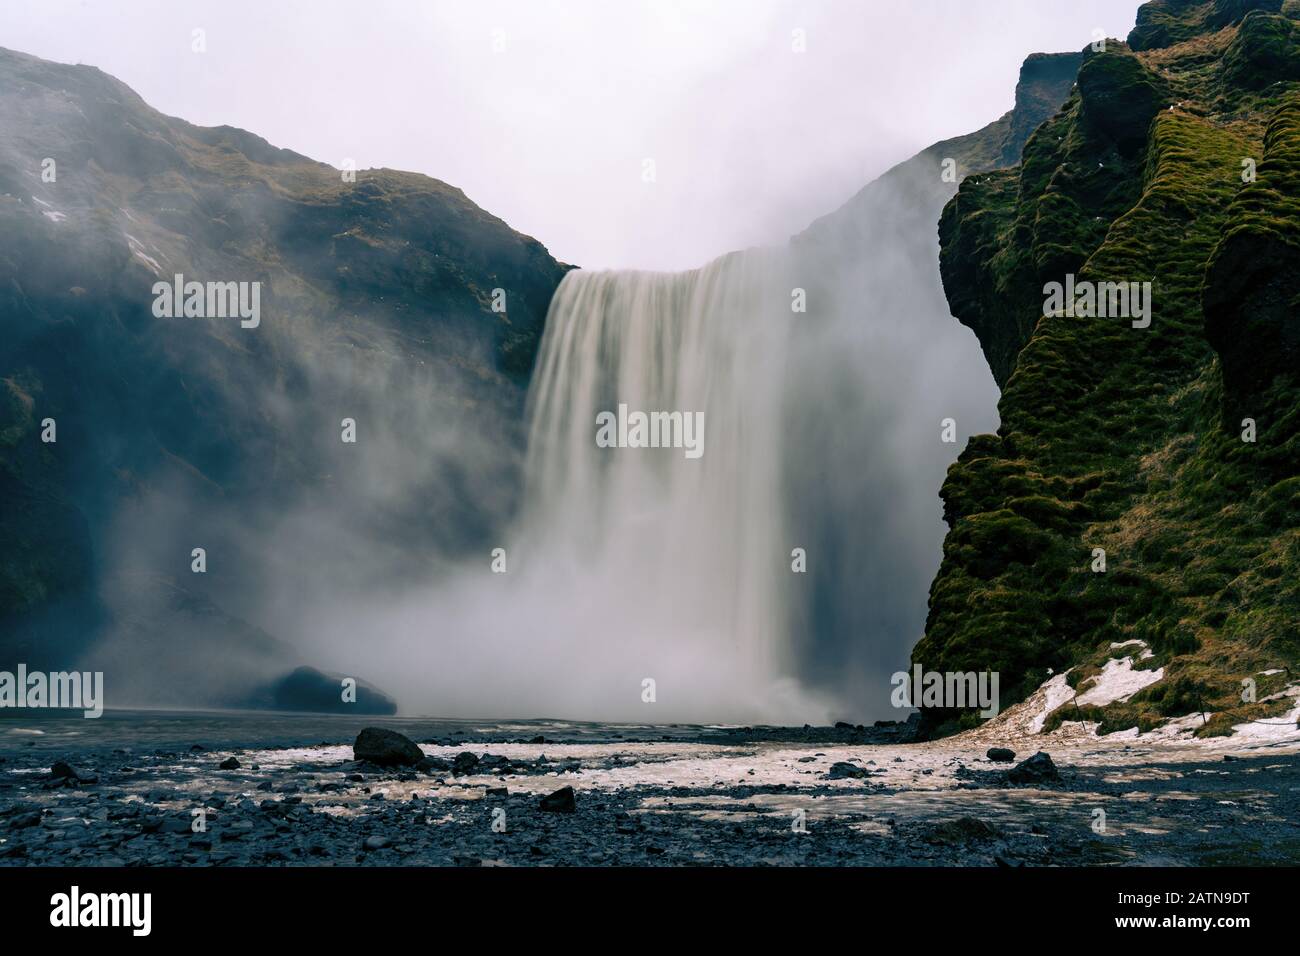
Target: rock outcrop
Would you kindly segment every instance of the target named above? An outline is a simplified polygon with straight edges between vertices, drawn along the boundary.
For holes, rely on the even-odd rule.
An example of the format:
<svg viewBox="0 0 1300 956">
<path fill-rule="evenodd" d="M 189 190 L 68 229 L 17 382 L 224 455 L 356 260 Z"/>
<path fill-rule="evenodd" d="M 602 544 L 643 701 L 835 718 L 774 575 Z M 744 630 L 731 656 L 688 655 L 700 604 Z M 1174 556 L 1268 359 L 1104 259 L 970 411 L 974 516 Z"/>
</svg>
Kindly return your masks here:
<svg viewBox="0 0 1300 956">
<path fill-rule="evenodd" d="M 364 573 L 393 581 L 479 547 L 507 520 L 517 495 L 524 394 L 549 301 L 567 267 L 447 183 L 386 168 L 346 173 L 231 127 L 203 128 L 159 113 L 123 84 L 93 67 L 62 65 L 0 48 L 0 384 L 0 662 L 66 666 L 103 634 L 114 640 L 108 659 L 120 662 L 184 639 L 183 621 L 166 615 L 170 601 L 144 608 L 121 597 L 108 572 L 157 577 L 234 617 L 273 629 L 258 613 L 264 595 L 365 588 Z M 171 285 L 177 277 L 204 284 L 203 315 L 159 316 L 157 284 Z M 228 290 L 251 292 L 257 284 L 260 315 L 215 317 Z M 134 669 L 113 676 L 119 699 L 147 700 L 155 679 L 132 686 Z M 191 573 L 196 546 L 208 555 L 206 574 Z M 340 441 L 344 418 L 355 422 L 356 444 Z M 261 667 L 261 677 L 289 663 L 276 656 Z"/>
<path fill-rule="evenodd" d="M 931 590 L 927 629 L 912 658 L 929 671 L 999 671 L 1004 708 L 1032 693 L 1048 676 L 1111 654 L 1109 648 L 1137 638 L 1151 649 L 1143 667 L 1164 668 L 1164 679 L 1089 716 L 1113 731 L 1207 709 L 1244 718 L 1242 680 L 1300 665 L 1300 498 L 1300 436 L 1296 306 L 1300 300 L 1296 125 L 1300 102 L 1296 24 L 1276 2 L 1158 0 L 1143 6 L 1129 41 L 1086 52 L 1077 87 L 1058 113 L 1032 133 L 1019 168 L 967 180 L 941 217 L 941 269 L 953 315 L 975 331 L 1002 390 L 999 432 L 972 438 L 941 490 L 949 529 L 942 566 Z M 1148 324 L 1120 309 L 1048 308 L 1048 283 L 1078 282 L 1150 290 Z M 933 735 L 978 721 L 972 712 L 927 712 L 925 730 Z"/>
</svg>

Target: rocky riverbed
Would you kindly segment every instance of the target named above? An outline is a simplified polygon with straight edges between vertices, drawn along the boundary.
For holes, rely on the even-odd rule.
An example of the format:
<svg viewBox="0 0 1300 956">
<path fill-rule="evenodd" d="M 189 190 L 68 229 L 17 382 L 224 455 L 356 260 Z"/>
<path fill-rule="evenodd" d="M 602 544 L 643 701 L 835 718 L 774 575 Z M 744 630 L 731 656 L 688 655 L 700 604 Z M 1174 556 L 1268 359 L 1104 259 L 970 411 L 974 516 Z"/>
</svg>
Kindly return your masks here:
<svg viewBox="0 0 1300 956">
<path fill-rule="evenodd" d="M 1206 740 L 1191 738 L 1192 722 L 1143 736 L 1132 732 L 1097 738 L 1088 726 L 1067 724 L 1053 735 L 1032 734 L 1013 718 L 938 743 L 896 744 L 900 728 L 738 728 L 578 724 L 541 721 L 487 722 L 222 714 L 118 714 L 95 721 L 69 717 L 0 722 L 0 865 L 170 866 L 249 865 L 978 865 L 982 866 L 1292 864 L 1300 862 L 1300 739 L 1292 725 Z M 369 725 L 400 733 L 419 749 L 410 765 L 382 766 L 355 753 L 357 732 Z"/>
</svg>

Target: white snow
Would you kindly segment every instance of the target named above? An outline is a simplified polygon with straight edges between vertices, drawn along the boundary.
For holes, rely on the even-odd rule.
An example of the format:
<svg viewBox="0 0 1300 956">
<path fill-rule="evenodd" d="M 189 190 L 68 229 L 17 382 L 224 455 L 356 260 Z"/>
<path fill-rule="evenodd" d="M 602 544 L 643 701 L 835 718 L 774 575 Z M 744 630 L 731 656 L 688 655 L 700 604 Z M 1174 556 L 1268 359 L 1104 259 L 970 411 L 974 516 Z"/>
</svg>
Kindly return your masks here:
<svg viewBox="0 0 1300 956">
<path fill-rule="evenodd" d="M 1107 660 L 1100 674 L 1090 679 L 1091 685 L 1076 699 L 1079 705 L 1105 706 L 1113 702 L 1126 700 L 1141 690 L 1163 679 L 1165 669 L 1147 670 L 1134 670 L 1132 657 Z"/>
<path fill-rule="evenodd" d="M 67 218 L 66 214 L 56 211 L 43 211 L 44 216 L 53 222 L 57 223 L 66 220 Z"/>
<path fill-rule="evenodd" d="M 1135 645 L 1142 648 L 1142 652 L 1138 655 L 1138 660 L 1146 660 L 1154 655 L 1145 642 L 1139 639 L 1132 639 L 1124 642 L 1113 642 L 1109 645 L 1111 650 L 1116 650 Z"/>
<path fill-rule="evenodd" d="M 1300 698 L 1295 706 L 1281 717 L 1258 719 L 1233 726 L 1233 740 L 1277 741 L 1300 738 L 1300 728 L 1296 725 L 1300 717 Z M 1264 700 L 1270 700 L 1285 696 L 1297 697 L 1300 693 L 1300 686 L 1291 686 L 1279 695 L 1274 695 Z"/>
</svg>

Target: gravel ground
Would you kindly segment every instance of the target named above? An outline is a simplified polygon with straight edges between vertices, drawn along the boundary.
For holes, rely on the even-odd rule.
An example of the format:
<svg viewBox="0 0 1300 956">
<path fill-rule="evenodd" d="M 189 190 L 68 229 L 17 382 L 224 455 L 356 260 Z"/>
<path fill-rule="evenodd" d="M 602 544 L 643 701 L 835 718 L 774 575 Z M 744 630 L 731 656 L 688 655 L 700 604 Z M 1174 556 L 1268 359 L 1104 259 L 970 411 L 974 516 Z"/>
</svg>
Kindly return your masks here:
<svg viewBox="0 0 1300 956">
<path fill-rule="evenodd" d="M 895 729 L 642 727 L 544 722 L 444 722 L 267 716 L 121 714 L 109 721 L 0 722 L 0 865 L 472 865 L 1269 865 L 1300 862 L 1300 734 L 1193 740 L 1185 732 L 1096 738 L 1076 724 L 1050 736 L 1024 735 L 1014 721 L 932 744 L 882 743 Z M 353 759 L 352 738 L 368 724 L 390 727 L 413 738 L 428 758 L 425 769 L 387 769 Z M 1011 769 L 1040 750 L 1049 753 L 1056 773 L 1035 773 Z M 986 754 L 995 745 L 1016 751 L 1012 762 L 994 762 Z M 543 808 L 543 798 L 567 787 L 574 790 L 555 799 L 556 809 Z"/>
</svg>

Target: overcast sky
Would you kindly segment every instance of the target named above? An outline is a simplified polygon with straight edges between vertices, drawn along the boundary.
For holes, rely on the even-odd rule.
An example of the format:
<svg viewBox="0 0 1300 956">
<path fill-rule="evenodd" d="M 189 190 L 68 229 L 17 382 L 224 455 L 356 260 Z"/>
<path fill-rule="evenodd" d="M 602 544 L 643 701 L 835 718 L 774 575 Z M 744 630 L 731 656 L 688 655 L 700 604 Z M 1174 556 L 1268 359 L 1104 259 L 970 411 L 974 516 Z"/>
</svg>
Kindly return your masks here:
<svg viewBox="0 0 1300 956">
<path fill-rule="evenodd" d="M 781 240 L 837 206 L 873 177 L 932 142 L 981 127 L 1010 108 L 1019 65 L 1029 52 L 1082 49 L 1096 28 L 1122 38 L 1132 26 L 1139 0 L 573 0 L 4 0 L 0 5 L 0 45 L 59 61 L 93 64 L 123 80 L 161 111 L 204 125 L 232 124 L 323 161 L 416 170 L 460 187 L 478 204 L 546 244 L 557 258 L 587 267 L 680 268 L 694 266 L 731 249 Z M 205 30 L 206 52 L 193 52 L 193 30 Z M 799 30 L 807 52 L 794 52 Z M 644 181 L 650 159 L 656 181 Z"/>
</svg>

